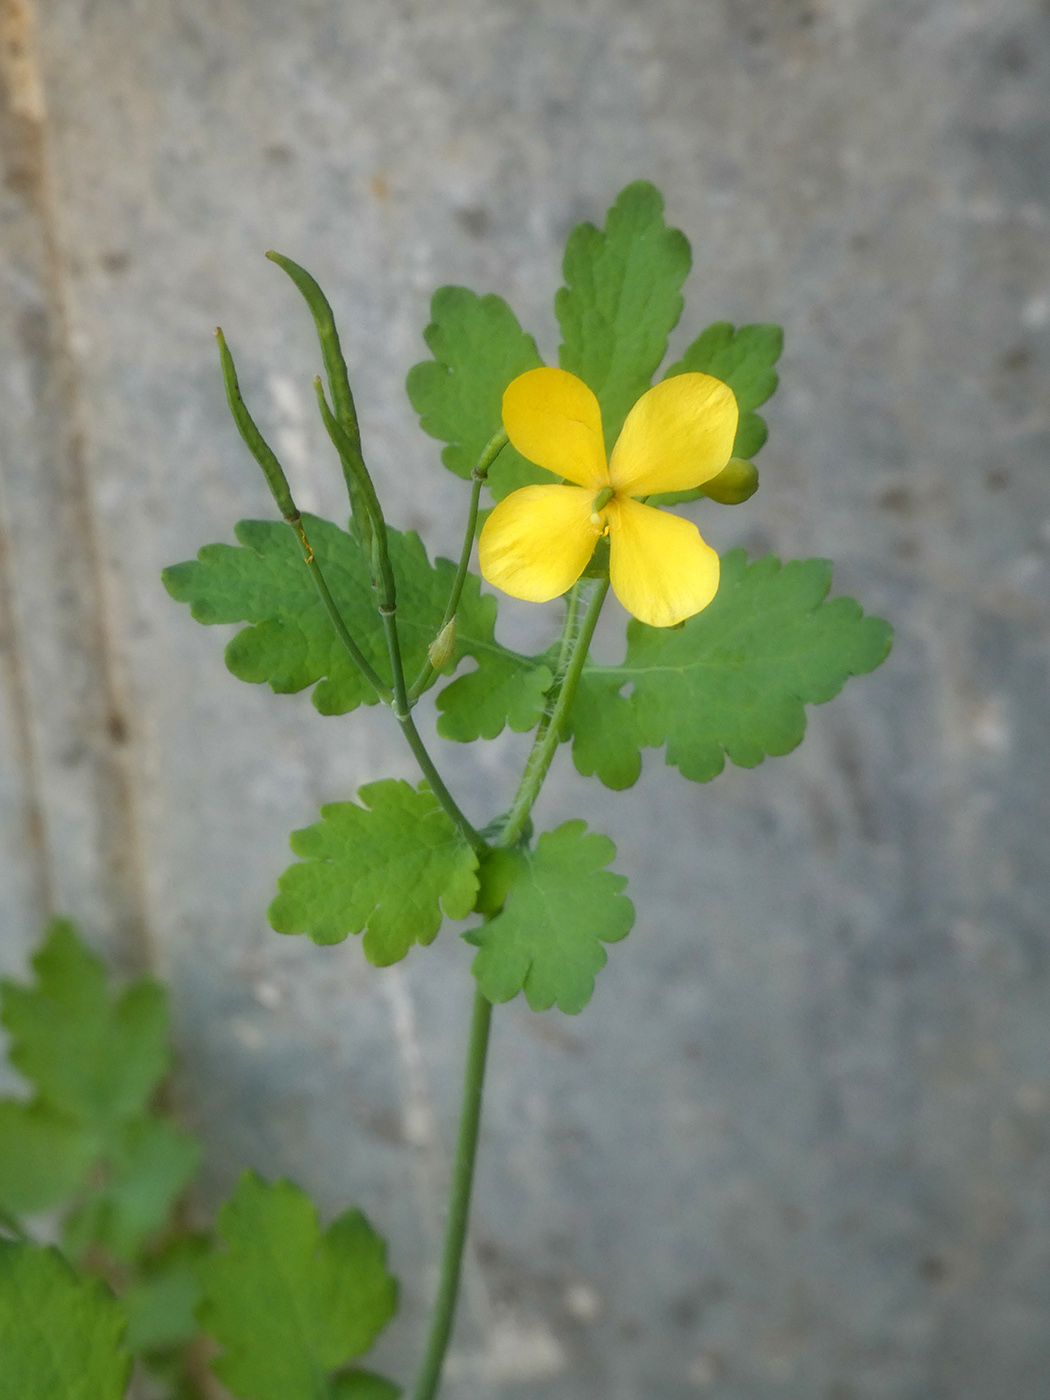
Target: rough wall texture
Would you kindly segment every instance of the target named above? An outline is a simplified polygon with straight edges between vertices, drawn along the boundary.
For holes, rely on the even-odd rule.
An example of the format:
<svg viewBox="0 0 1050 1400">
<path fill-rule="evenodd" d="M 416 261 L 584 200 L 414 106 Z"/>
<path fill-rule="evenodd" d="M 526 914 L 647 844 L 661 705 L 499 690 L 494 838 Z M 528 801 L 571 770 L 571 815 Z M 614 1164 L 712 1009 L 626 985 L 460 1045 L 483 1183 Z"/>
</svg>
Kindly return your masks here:
<svg viewBox="0 0 1050 1400">
<path fill-rule="evenodd" d="M 330 1211 L 354 1200 L 389 1234 L 407 1305 L 382 1357 L 403 1378 L 419 1345 L 440 1223 L 470 979 L 454 930 L 402 968 L 375 974 L 354 942 L 327 950 L 270 933 L 263 914 L 292 829 L 365 780 L 412 771 L 381 715 L 324 721 L 307 701 L 241 685 L 223 669 L 220 630 L 202 631 L 163 594 L 157 572 L 270 504 L 226 417 L 210 331 L 221 322 L 238 354 L 245 389 L 284 452 L 303 506 L 338 515 L 341 489 L 311 412 L 312 335 L 292 290 L 260 254 L 276 246 L 315 270 L 341 317 L 370 457 L 397 524 L 418 526 L 443 553 L 455 549 L 460 495 L 402 393 L 435 285 L 451 281 L 505 294 L 550 354 L 557 341 L 550 307 L 565 233 L 637 176 L 654 179 L 695 248 L 685 333 L 713 319 L 782 321 L 788 337 L 759 496 L 743 510 L 704 513 L 711 542 L 836 560 L 836 585 L 897 626 L 891 662 L 813 715 L 800 751 L 696 789 L 650 759 L 636 791 L 617 801 L 559 764 L 537 814 L 546 825 L 581 814 L 614 837 L 641 916 L 576 1020 L 511 1004 L 497 1014 L 471 1261 L 448 1394 L 659 1400 L 1043 1400 L 1050 1371 L 1050 959 L 1047 946 L 1050 243 L 1050 10 L 1039 0 L 428 0 L 172 0 L 55 0 L 34 18 L 28 0 L 2 0 L 5 101 L 0 120 L 0 662 L 0 950 L 5 970 L 21 969 L 48 907 L 70 911 L 119 967 L 155 966 L 174 987 L 184 1117 L 208 1137 L 207 1201 L 245 1164 L 302 1181 Z M 523 750 L 516 739 L 447 754 L 472 814 L 495 810 Z"/>
</svg>

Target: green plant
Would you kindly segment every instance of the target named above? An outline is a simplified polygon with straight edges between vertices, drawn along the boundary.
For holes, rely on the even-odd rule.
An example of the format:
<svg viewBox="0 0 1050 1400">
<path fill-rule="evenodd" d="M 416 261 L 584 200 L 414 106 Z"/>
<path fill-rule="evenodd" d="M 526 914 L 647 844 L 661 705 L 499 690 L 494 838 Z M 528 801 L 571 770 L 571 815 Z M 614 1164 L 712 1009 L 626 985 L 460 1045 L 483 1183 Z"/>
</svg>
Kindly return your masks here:
<svg viewBox="0 0 1050 1400">
<path fill-rule="evenodd" d="M 315 380 L 320 411 L 344 473 L 352 513 L 348 528 L 298 512 L 287 476 L 249 414 L 221 331 L 218 340 L 229 406 L 284 519 L 237 524 L 237 545 L 215 544 L 164 572 L 166 588 L 203 623 L 242 625 L 225 650 L 232 674 L 284 694 L 313 687 L 313 705 L 326 716 L 384 704 L 419 764 L 422 782 L 375 781 L 291 837 L 295 856 L 269 912 L 274 929 L 330 944 L 360 933 L 365 956 L 382 967 L 433 941 L 444 918 L 478 917 L 469 931 L 476 987 L 445 1247 L 430 1337 L 413 1389 L 414 1400 L 432 1400 L 451 1332 L 468 1215 L 492 1007 L 522 993 L 535 1011 L 577 1012 L 588 1002 L 610 946 L 629 932 L 634 915 L 610 840 L 576 820 L 535 835 L 530 812 L 559 745 L 570 743 L 578 771 L 620 790 L 637 780 L 644 748 L 660 748 L 685 779 L 707 782 L 730 760 L 747 768 L 799 744 L 807 705 L 832 699 L 849 676 L 874 669 L 889 652 L 891 629 L 847 598 L 828 599 L 830 567 L 823 559 L 782 563 L 732 550 L 720 561 L 663 507 L 704 496 L 723 505 L 745 502 L 759 483 L 751 460 L 767 437 L 757 410 L 777 386 L 778 327 L 711 325 L 651 388 L 680 314 L 690 246 L 663 218 L 662 199 L 648 183 L 623 190 L 601 230 L 584 223 L 570 234 L 556 309 L 563 333 L 559 371 L 544 370 L 536 345 L 501 299 L 447 286 L 436 293 L 425 338 L 433 357 L 411 370 L 407 391 L 426 431 L 444 442 L 443 463 L 470 486 L 460 562 L 431 561 L 417 535 L 388 526 L 364 458 L 350 384 L 330 308 L 315 280 L 289 259 L 270 253 L 302 292 L 315 320 L 328 384 Z M 352 1366 L 391 1315 L 397 1297 L 380 1238 L 351 1210 L 323 1231 L 299 1188 L 245 1175 L 211 1235 L 180 1230 L 173 1209 L 196 1164 L 197 1147 L 148 1104 L 167 1068 L 161 989 L 146 981 L 108 1001 L 99 964 L 59 924 L 37 959 L 37 989 L 4 988 L 13 1062 L 36 1084 L 37 1098 L 1 1105 L 0 1199 L 13 1240 L 0 1247 L 0 1342 L 16 1360 L 0 1380 L 0 1400 L 34 1394 L 102 1399 L 122 1395 L 131 1351 L 168 1376 L 178 1397 L 198 1394 L 197 1326 L 220 1346 L 213 1371 L 243 1400 L 383 1400 L 398 1392 L 391 1382 Z M 419 696 L 435 685 L 440 735 L 463 742 L 494 738 L 506 727 L 535 736 L 519 785 L 485 826 L 472 825 L 434 763 L 412 713 Z M 567 587 L 562 631 L 540 655 L 522 656 L 495 639 L 496 599 L 469 569 L 485 488 L 496 504 L 481 568 L 520 596 L 542 598 Z M 596 664 L 588 650 L 611 579 L 635 613 L 619 664 Z M 22 1216 L 61 1205 L 64 1253 L 80 1272 L 26 1237 Z M 32 1298 L 55 1349 L 40 1346 L 16 1299 Z M 93 1319 L 89 1389 L 74 1373 Z M 629 439 L 641 470 L 627 471 L 613 444 Z M 568 482 L 517 451 L 530 443 Z M 651 541 L 643 550 L 630 543 L 638 520 Z M 679 597 L 676 569 L 699 572 Z M 678 451 L 683 472 L 659 474 Z"/>
</svg>

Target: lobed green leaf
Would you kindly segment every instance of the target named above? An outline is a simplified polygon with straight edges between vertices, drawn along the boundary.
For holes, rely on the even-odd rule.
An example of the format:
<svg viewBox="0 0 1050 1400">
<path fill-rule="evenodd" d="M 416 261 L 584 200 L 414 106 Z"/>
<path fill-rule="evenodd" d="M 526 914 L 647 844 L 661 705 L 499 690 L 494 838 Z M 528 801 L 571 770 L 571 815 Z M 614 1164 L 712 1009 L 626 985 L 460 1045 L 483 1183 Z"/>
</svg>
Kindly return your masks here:
<svg viewBox="0 0 1050 1400">
<path fill-rule="evenodd" d="M 110 995 L 104 963 L 80 941 L 68 920 L 53 921 L 45 942 L 32 961 L 38 977 L 36 987 L 24 987 L 10 980 L 0 981 L 0 1020 L 12 1036 L 10 1060 L 37 1088 L 42 1099 L 74 1120 L 106 1130 L 114 1123 L 141 1113 L 170 1066 L 167 1005 L 163 987 L 147 977 L 130 985 L 115 998 Z"/>
<path fill-rule="evenodd" d="M 555 1005 L 570 1015 L 581 1010 L 592 994 L 595 975 L 607 962 L 603 943 L 617 941 L 629 932 L 635 915 L 631 902 L 621 894 L 627 879 L 603 869 L 615 855 L 615 845 L 604 835 L 586 832 L 585 823 L 577 819 L 541 836 L 534 851 L 496 850 L 489 856 L 483 869 L 482 910 L 502 907 L 502 911 L 465 937 L 480 949 L 471 967 L 482 993 L 492 1002 L 507 1001 L 523 989 L 532 1010 L 543 1010 Z"/>
<path fill-rule="evenodd" d="M 407 379 L 407 393 L 425 432 L 447 443 L 441 461 L 460 477 L 469 478 L 486 445 L 502 425 L 502 396 L 511 380 L 543 364 L 532 337 L 522 330 L 513 312 L 501 298 L 492 294 L 480 296 L 462 287 L 448 286 L 437 289 L 431 304 L 432 320 L 423 335 L 435 358 L 412 366 Z M 508 444 L 489 469 L 487 483 L 495 501 L 526 484 L 557 481 L 556 477 L 529 462 Z"/>
<path fill-rule="evenodd" d="M 332 1386 L 332 1400 L 397 1400 L 401 1393 L 401 1387 L 374 1372 L 355 1368 L 334 1378 Z"/>
<path fill-rule="evenodd" d="M 740 417 L 732 456 L 748 460 L 761 448 L 769 434 L 765 422 L 754 410 L 772 395 L 778 385 L 778 376 L 773 367 L 782 352 L 783 330 L 775 324 L 744 325 L 737 330 L 728 322 L 718 322 L 707 328 L 686 350 L 681 358 L 667 370 L 665 378 L 687 372 L 706 373 L 728 384 L 735 394 L 740 412 Z"/>
<path fill-rule="evenodd" d="M 423 336 L 434 358 L 413 366 L 407 377 L 407 393 L 426 433 L 447 443 L 441 461 L 459 476 L 469 478 L 485 446 L 502 425 L 502 395 L 508 384 L 517 376 L 543 364 L 532 337 L 522 330 L 513 312 L 499 296 L 480 296 L 462 287 L 446 286 L 434 293 L 431 306 L 432 319 Z M 501 456 L 518 456 L 511 448 L 506 448 Z"/>
<path fill-rule="evenodd" d="M 197 1267 L 202 1294 L 197 1314 L 202 1325 L 224 1350 L 213 1366 L 216 1375 L 242 1400 L 328 1400 L 333 1394 L 328 1374 L 365 1352 L 396 1310 L 397 1285 L 385 1268 L 385 1245 L 359 1211 L 347 1211 L 322 1233 L 310 1198 L 288 1181 L 269 1184 L 247 1171 L 219 1215 L 218 1230 L 229 1249 L 209 1256 Z"/>
<path fill-rule="evenodd" d="M 174 599 L 189 604 L 193 617 L 206 624 L 248 622 L 226 647 L 226 664 L 236 677 L 254 683 L 266 682 L 279 694 L 314 686 L 313 703 L 322 714 L 341 714 L 376 701 L 375 693 L 344 650 L 321 603 L 292 531 L 281 522 L 249 521 L 235 526 L 240 546 L 206 545 L 195 560 L 170 567 L 162 578 Z M 488 690 L 486 725 L 495 723 L 494 705 L 505 702 L 503 722 L 524 730 L 538 722 L 545 673 L 533 662 L 508 650 L 495 641 L 496 599 L 480 592 L 480 579 L 468 574 L 456 616 L 455 645 L 441 673 L 449 675 L 466 655 L 475 658 L 479 673 L 495 668 L 491 682 L 482 674 L 474 684 Z M 428 649 L 440 631 L 456 568 L 442 557 L 431 564 L 417 534 L 390 529 L 387 533 L 398 590 L 398 625 L 406 674 L 410 681 L 428 660 Z M 375 670 L 389 682 L 390 676 L 385 638 L 366 559 L 356 539 L 333 524 L 311 515 L 302 519 L 329 588 L 352 635 Z"/>
<path fill-rule="evenodd" d="M 363 805 L 348 801 L 322 806 L 320 822 L 292 834 L 292 850 L 304 860 L 288 868 L 277 882 L 280 893 L 269 908 L 270 923 L 280 933 L 306 933 L 319 944 L 335 943 L 366 928 L 363 944 L 366 956 L 376 965 L 387 965 L 404 957 L 413 943 L 430 944 L 440 927 L 443 909 L 450 918 L 464 918 L 473 907 L 477 889 L 477 857 L 444 812 L 424 781 L 417 790 L 401 780 L 383 780 L 360 788 Z"/>
<path fill-rule="evenodd" d="M 543 708 L 546 694 L 553 681 L 552 671 L 540 660 L 529 660 L 509 653 L 503 657 L 493 657 L 483 665 L 457 678 L 441 692 L 437 699 L 438 716 L 437 729 L 441 737 L 461 742 L 494 738 L 507 726 L 518 733 L 528 731 L 535 725 Z"/>
<path fill-rule="evenodd" d="M 191 1341 L 199 1331 L 195 1311 L 200 1295 L 197 1272 L 209 1251 L 209 1241 L 201 1235 L 184 1235 L 177 1238 L 159 1255 L 148 1260 L 143 1270 L 128 1287 L 121 1299 L 129 1320 L 124 1343 L 135 1354 L 156 1354 L 173 1351 Z"/>
<path fill-rule="evenodd" d="M 29 1244 L 0 1241 L 0 1400 L 123 1400 L 132 1361 L 120 1342 L 125 1326 L 125 1315 L 109 1289 L 100 1280 L 78 1276 L 57 1250 Z"/>
<path fill-rule="evenodd" d="M 38 1099 L 28 1103 L 14 1100 L 0 1101 L 0 1209 L 17 1218 L 50 1209 L 62 1203 L 79 1188 L 91 1164 L 96 1148 L 93 1136 L 85 1131 L 80 1123 Z"/>
<path fill-rule="evenodd" d="M 607 450 L 612 450 L 628 411 L 647 388 L 666 352 L 668 336 L 678 320 L 684 303 L 680 291 L 691 265 L 689 242 L 679 230 L 664 225 L 662 196 L 651 184 L 641 181 L 626 186 L 608 212 L 603 232 L 588 222 L 577 225 L 568 238 L 563 266 L 566 285 L 556 293 L 555 307 L 564 338 L 559 353 L 560 366 L 582 378 L 597 395 L 601 407 Z"/>
<path fill-rule="evenodd" d="M 194 1177 L 200 1164 L 201 1148 L 199 1142 L 161 1117 L 148 1116 L 130 1120 L 107 1146 L 101 1180 L 66 1223 L 65 1242 L 70 1253 L 80 1254 L 91 1246 L 102 1246 L 119 1261 L 132 1262 L 148 1239 L 165 1226 L 176 1203 Z"/>
<path fill-rule="evenodd" d="M 756 766 L 765 755 L 786 754 L 800 742 L 805 729 L 805 704 L 831 700 L 849 677 L 875 669 L 888 654 L 893 630 L 881 619 L 865 616 L 853 598 L 825 599 L 831 583 L 831 564 L 818 559 L 782 563 L 771 554 L 748 565 L 743 549 L 733 549 L 723 557 L 720 587 L 711 605 L 676 629 L 653 629 L 633 619 L 628 625 L 626 658 L 620 666 L 585 666 L 570 719 L 576 765 L 582 774 L 596 774 L 610 788 L 624 788 L 634 782 L 640 772 L 642 747 L 667 745 L 666 761 L 694 781 L 708 781 L 722 770 L 726 756 L 742 767 Z"/>
</svg>

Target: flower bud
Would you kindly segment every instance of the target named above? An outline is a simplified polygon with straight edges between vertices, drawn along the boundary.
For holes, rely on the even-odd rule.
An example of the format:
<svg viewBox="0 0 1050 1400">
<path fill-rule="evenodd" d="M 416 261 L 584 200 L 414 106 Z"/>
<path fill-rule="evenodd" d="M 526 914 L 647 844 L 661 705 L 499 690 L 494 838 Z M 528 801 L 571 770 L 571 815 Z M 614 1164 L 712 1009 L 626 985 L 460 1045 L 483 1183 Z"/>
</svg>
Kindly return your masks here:
<svg viewBox="0 0 1050 1400">
<path fill-rule="evenodd" d="M 744 459 L 734 457 L 730 459 L 724 469 L 712 479 L 704 483 L 700 489 L 703 495 L 723 504 L 739 504 L 750 498 L 758 488 L 759 478 L 757 470 L 752 463 Z"/>
<path fill-rule="evenodd" d="M 456 619 L 455 615 L 445 624 L 435 638 L 428 647 L 428 657 L 431 665 L 434 669 L 439 671 L 451 661 L 455 650 L 456 630 Z"/>
</svg>

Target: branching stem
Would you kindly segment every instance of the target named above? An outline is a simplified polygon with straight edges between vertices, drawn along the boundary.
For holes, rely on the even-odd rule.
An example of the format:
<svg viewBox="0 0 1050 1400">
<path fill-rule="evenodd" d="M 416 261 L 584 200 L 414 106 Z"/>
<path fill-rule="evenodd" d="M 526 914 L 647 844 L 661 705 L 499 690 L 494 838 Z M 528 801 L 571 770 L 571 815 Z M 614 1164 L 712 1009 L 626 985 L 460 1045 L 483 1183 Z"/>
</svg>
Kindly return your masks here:
<svg viewBox="0 0 1050 1400">
<path fill-rule="evenodd" d="M 471 474 L 472 488 L 464 539 L 457 571 L 438 635 L 455 617 L 468 571 L 476 531 L 481 489 L 487 477 L 489 469 L 509 440 L 505 430 L 501 428 L 488 442 Z M 407 693 L 410 703 L 414 703 L 432 682 L 436 671 L 428 660 Z"/>
<path fill-rule="evenodd" d="M 596 582 L 574 642 L 562 680 L 553 687 L 554 703 L 545 713 L 536 734 L 518 790 L 499 839 L 500 846 L 513 846 L 525 829 L 530 814 L 561 738 L 565 720 L 571 707 L 601 609 L 609 588 L 608 578 Z M 562 657 L 565 653 L 570 625 L 575 629 L 576 615 L 574 608 L 579 606 L 578 597 L 571 596 L 563 636 Z"/>
</svg>

